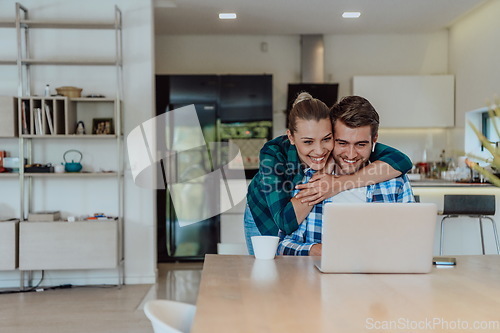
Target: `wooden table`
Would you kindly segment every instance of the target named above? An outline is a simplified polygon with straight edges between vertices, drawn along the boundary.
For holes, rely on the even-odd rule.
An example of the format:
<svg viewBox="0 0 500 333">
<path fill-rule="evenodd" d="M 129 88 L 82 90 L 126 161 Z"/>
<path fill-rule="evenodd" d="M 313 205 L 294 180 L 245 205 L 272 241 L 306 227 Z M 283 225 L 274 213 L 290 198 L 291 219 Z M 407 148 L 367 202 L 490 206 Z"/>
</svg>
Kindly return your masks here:
<svg viewBox="0 0 500 333">
<path fill-rule="evenodd" d="M 314 257 L 278 257 L 274 260 L 257 260 L 252 256 L 238 256 L 206 255 L 197 304 L 197 310 L 192 332 L 247 332 L 251 333 L 282 332 L 409 332 L 500 332 L 500 256 L 493 255 L 481 256 L 457 256 L 457 267 L 434 268 L 430 274 L 322 274 L 313 265 Z"/>
</svg>

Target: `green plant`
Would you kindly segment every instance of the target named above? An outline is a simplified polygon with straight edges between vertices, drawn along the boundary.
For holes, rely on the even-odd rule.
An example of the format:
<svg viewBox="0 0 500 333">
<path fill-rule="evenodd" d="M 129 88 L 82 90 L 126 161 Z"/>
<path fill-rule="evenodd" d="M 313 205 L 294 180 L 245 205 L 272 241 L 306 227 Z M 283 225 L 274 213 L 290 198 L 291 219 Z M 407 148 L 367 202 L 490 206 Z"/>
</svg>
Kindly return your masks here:
<svg viewBox="0 0 500 333">
<path fill-rule="evenodd" d="M 484 147 L 491 153 L 492 157 L 491 159 L 486 159 L 476 156 L 472 154 L 468 154 L 469 157 L 486 162 L 490 163 L 491 168 L 495 170 L 500 170 L 500 150 L 495 143 L 490 142 L 470 121 L 469 124 Z M 477 163 L 467 160 L 466 162 L 468 166 L 472 169 L 477 171 L 490 181 L 493 185 L 500 187 L 500 178 L 494 174 L 489 170 L 481 166 Z M 498 136 L 500 137 L 500 131 L 497 125 L 496 119 L 500 119 L 500 103 L 497 102 L 496 105 L 490 106 L 488 109 L 488 114 L 490 118 L 494 128 Z"/>
</svg>

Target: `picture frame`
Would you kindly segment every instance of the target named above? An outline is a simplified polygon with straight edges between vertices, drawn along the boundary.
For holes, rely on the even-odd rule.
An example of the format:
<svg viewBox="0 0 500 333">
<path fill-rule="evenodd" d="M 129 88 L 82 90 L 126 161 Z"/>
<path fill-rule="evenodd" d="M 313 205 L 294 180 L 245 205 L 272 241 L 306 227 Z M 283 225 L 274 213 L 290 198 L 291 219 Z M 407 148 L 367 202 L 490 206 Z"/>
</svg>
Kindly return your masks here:
<svg viewBox="0 0 500 333">
<path fill-rule="evenodd" d="M 114 131 L 113 119 L 111 118 L 94 118 L 92 121 L 92 134 L 97 135 L 110 135 L 115 134 Z"/>
</svg>

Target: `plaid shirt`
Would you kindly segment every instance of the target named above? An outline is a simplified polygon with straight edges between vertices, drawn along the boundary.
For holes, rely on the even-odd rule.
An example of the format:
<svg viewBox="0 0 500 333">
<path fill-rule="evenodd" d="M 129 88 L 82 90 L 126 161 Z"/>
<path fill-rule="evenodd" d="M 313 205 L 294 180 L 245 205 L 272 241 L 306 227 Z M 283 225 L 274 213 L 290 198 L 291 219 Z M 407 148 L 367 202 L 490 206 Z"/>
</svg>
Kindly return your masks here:
<svg viewBox="0 0 500 333">
<path fill-rule="evenodd" d="M 314 206 L 312 210 L 296 231 L 287 236 L 280 230 L 280 243 L 278 247 L 278 254 L 286 255 L 308 256 L 311 248 L 314 244 L 321 243 L 322 229 L 322 221 L 323 203 L 332 202 L 332 198 L 329 198 Z M 406 175 L 405 175 L 383 182 L 377 184 L 366 186 L 366 202 L 388 202 L 392 203 L 401 202 L 414 202 L 414 199 L 411 187 Z M 307 170 L 303 183 L 307 182 L 312 176 L 313 172 Z"/>
<path fill-rule="evenodd" d="M 295 145 L 291 144 L 285 134 L 267 142 L 260 151 L 260 165 L 259 170 L 252 180 L 248 188 L 247 202 L 256 225 L 262 235 L 278 235 L 280 229 L 289 235 L 299 227 L 293 206 L 290 200 L 294 194 L 294 187 L 304 179 L 304 170 L 300 162 Z M 412 161 L 403 153 L 391 147 L 378 143 L 370 157 L 370 161 L 383 161 L 404 174 L 412 168 Z"/>
</svg>

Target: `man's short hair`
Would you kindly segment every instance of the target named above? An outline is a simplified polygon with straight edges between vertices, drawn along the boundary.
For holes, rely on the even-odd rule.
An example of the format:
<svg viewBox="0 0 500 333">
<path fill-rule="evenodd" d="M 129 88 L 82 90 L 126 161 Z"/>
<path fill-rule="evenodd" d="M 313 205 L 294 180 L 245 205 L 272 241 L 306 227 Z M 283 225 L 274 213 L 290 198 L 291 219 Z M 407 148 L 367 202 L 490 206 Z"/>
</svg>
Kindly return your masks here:
<svg viewBox="0 0 500 333">
<path fill-rule="evenodd" d="M 334 105 L 332 106 L 331 110 L 333 122 L 333 126 L 335 126 L 336 121 L 339 120 L 343 122 L 347 126 L 351 128 L 356 128 L 370 125 L 372 140 L 377 135 L 379 124 L 379 115 L 368 100 L 359 96 L 346 96 Z"/>
</svg>

